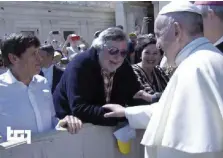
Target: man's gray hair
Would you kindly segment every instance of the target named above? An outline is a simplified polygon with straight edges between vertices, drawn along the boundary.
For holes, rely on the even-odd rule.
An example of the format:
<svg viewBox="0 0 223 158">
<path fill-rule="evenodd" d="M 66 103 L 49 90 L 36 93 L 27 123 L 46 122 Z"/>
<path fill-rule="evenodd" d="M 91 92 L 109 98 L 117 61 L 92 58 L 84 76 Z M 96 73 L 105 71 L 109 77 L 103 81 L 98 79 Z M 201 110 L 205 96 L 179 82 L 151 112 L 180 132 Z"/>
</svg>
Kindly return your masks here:
<svg viewBox="0 0 223 158">
<path fill-rule="evenodd" d="M 218 17 L 222 20 L 220 21 L 223 21 L 223 6 L 211 5 L 197 5 L 197 6 L 201 11 L 203 17 L 207 17 L 208 13 L 209 10 L 213 10 L 213 11 L 216 15 Z"/>
<path fill-rule="evenodd" d="M 183 26 L 183 27 L 187 32 L 189 36 L 195 36 L 199 34 L 202 34 L 203 36 L 203 23 L 202 16 L 196 13 L 188 12 L 179 12 L 175 13 L 171 13 L 165 14 L 167 17 L 167 25 L 169 26 L 175 22 L 177 22 Z"/>
<path fill-rule="evenodd" d="M 120 28 L 114 27 L 110 27 L 112 28 L 109 28 L 101 32 L 97 38 L 93 40 L 92 47 L 97 48 L 102 48 L 103 45 L 108 41 L 127 41 L 127 37 L 125 33 Z"/>
</svg>

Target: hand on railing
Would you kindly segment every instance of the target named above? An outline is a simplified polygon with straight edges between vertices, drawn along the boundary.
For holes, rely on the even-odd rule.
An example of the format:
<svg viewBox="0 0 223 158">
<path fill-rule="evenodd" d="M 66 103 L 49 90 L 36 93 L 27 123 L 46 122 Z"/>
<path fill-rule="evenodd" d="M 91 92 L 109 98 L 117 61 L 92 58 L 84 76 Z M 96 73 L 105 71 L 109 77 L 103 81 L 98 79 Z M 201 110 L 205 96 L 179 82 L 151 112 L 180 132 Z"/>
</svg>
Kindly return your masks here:
<svg viewBox="0 0 223 158">
<path fill-rule="evenodd" d="M 67 130 L 69 133 L 74 134 L 78 133 L 78 132 L 82 127 L 82 121 L 76 117 L 69 115 L 68 114 L 65 118 L 59 121 L 56 127 L 56 129 L 62 131 Z"/>
</svg>

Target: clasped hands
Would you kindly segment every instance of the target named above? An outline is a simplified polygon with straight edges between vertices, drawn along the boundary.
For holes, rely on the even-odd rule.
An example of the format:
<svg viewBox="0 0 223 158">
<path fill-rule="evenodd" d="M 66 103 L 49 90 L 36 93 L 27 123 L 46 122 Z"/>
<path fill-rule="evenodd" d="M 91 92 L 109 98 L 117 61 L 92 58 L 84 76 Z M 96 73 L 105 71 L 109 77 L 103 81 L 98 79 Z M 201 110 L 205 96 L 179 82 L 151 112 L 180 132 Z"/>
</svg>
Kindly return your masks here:
<svg viewBox="0 0 223 158">
<path fill-rule="evenodd" d="M 82 124 L 83 124 L 81 120 L 76 117 L 69 115 L 68 114 L 65 118 L 59 121 L 57 127 L 67 128 L 65 129 L 67 129 L 69 133 L 73 134 L 78 133 L 81 128 L 82 128 Z M 125 107 L 122 106 L 118 104 L 107 104 L 102 107 L 111 111 L 105 114 L 104 115 L 105 118 L 114 117 L 125 117 Z M 135 94 L 133 98 L 144 99 L 148 98 L 147 99 L 147 101 L 150 97 L 151 99 L 151 95 L 142 90 L 141 90 Z"/>
</svg>

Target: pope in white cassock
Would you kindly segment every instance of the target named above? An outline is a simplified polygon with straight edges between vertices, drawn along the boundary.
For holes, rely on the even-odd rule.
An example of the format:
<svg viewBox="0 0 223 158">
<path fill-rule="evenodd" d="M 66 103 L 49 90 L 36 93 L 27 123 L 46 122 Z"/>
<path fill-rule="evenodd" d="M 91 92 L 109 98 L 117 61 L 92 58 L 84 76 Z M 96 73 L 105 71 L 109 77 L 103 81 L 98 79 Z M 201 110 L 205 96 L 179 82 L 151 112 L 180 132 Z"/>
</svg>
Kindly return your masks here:
<svg viewBox="0 0 223 158">
<path fill-rule="evenodd" d="M 151 105 L 125 108 L 118 105 L 107 105 L 103 107 L 109 109 L 113 112 L 105 114 L 105 117 L 126 117 L 129 123 L 132 128 L 147 129 L 141 142 L 145 147 L 145 158 L 223 158 L 223 55 L 218 49 L 211 44 L 209 40 L 203 37 L 203 27 L 202 18 L 199 10 L 196 6 L 189 2 L 184 2 L 176 1 L 168 4 L 160 11 L 155 22 L 155 33 L 157 40 L 157 46 L 162 48 L 166 54 L 168 64 L 177 68 L 167 86 L 159 102 Z"/>
</svg>

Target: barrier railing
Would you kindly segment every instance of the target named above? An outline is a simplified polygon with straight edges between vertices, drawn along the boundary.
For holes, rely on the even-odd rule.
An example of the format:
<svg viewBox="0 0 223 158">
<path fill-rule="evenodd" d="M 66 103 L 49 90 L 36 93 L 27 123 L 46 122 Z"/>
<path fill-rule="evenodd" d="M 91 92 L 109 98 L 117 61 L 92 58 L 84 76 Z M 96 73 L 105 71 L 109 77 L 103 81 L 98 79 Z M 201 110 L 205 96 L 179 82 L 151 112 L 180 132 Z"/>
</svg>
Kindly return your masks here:
<svg viewBox="0 0 223 158">
<path fill-rule="evenodd" d="M 141 139 L 144 131 L 137 131 L 137 136 L 131 143 L 131 152 L 126 155 L 121 154 L 118 150 L 116 139 L 113 137 L 114 128 L 110 127 L 97 126 L 89 124 L 85 124 L 80 132 L 77 134 L 72 135 L 65 131 L 58 131 L 54 130 L 47 133 L 43 133 L 32 136 L 32 143 L 27 145 L 25 141 L 9 142 L 5 142 L 0 144 L 0 158 L 143 158 L 144 153 L 143 148 L 140 144 Z"/>
</svg>

